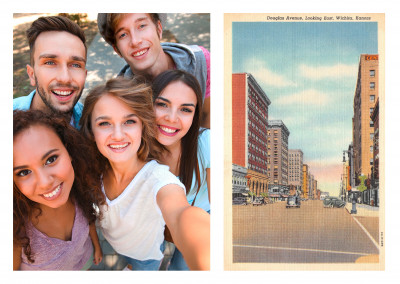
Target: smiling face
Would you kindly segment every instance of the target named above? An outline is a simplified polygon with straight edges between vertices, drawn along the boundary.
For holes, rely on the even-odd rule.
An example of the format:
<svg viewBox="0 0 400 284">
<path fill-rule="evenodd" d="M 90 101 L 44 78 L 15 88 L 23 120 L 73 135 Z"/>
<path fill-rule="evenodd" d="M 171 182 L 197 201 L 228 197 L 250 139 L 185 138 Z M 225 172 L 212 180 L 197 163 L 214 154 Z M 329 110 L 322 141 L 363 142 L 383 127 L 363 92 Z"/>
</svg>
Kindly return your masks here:
<svg viewBox="0 0 400 284">
<path fill-rule="evenodd" d="M 155 110 L 157 128 L 158 132 L 157 139 L 161 144 L 167 147 L 175 146 L 180 144 L 181 140 L 189 130 L 192 124 L 196 108 L 197 100 L 195 92 L 187 85 L 180 81 L 176 81 L 169 84 L 160 94 L 155 100 L 154 106 Z"/>
<path fill-rule="evenodd" d="M 134 14 L 127 14 L 122 17 L 115 27 L 115 34 L 116 46 L 114 46 L 114 50 L 129 64 L 133 72 L 145 75 L 157 74 L 161 72 L 159 69 L 160 61 L 160 56 L 162 53 L 162 48 L 160 42 L 162 27 L 160 21 L 156 26 L 153 22 L 149 14 L 144 14 L 136 13 Z"/>
<path fill-rule="evenodd" d="M 41 125 L 34 125 L 26 129 L 14 137 L 13 176 L 15 184 L 20 191 L 24 195 L 29 199 L 42 205 L 53 208 L 58 208 L 65 204 L 68 200 L 75 176 L 70 157 L 65 147 L 60 139 L 52 129 Z"/>
<path fill-rule="evenodd" d="M 135 162 L 139 159 L 137 153 L 141 144 L 142 132 L 142 122 L 131 108 L 130 108 L 119 99 L 109 94 L 105 94 L 99 99 L 94 106 L 91 118 L 91 123 L 93 135 L 98 148 L 101 154 L 105 157 L 112 163 L 130 163 Z"/>
<path fill-rule="evenodd" d="M 33 58 L 33 67 L 28 64 L 27 70 L 30 80 L 32 86 L 36 86 L 36 89 L 39 96 L 35 96 L 31 108 L 45 110 L 49 109 L 59 114 L 71 113 L 75 104 L 77 103 L 83 91 L 87 72 L 86 69 L 86 53 L 84 44 L 78 37 L 67 32 L 53 31 L 43 32 L 37 37 L 34 47 Z"/>
</svg>

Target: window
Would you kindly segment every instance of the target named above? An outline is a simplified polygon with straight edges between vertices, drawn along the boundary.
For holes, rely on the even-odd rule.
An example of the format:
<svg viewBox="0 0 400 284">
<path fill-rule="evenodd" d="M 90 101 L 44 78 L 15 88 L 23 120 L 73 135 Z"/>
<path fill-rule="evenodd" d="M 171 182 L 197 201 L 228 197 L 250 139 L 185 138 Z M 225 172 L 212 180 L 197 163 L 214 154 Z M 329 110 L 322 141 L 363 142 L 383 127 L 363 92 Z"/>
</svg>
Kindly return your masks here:
<svg viewBox="0 0 400 284">
<path fill-rule="evenodd" d="M 374 125 L 374 123 L 371 119 L 370 121 L 370 127 L 373 127 Z"/>
<path fill-rule="evenodd" d="M 370 82 L 370 89 L 375 89 L 375 82 Z"/>
<path fill-rule="evenodd" d="M 375 70 L 370 70 L 370 77 L 375 77 Z"/>
<path fill-rule="evenodd" d="M 373 140 L 374 138 L 374 133 L 370 133 L 370 139 Z"/>
<path fill-rule="evenodd" d="M 375 95 L 370 95 L 370 102 L 374 102 L 375 100 Z"/>
<path fill-rule="evenodd" d="M 373 108 L 370 108 L 370 114 L 372 114 L 373 110 Z"/>
<path fill-rule="evenodd" d="M 373 153 L 373 146 L 370 146 L 370 152 Z"/>
</svg>

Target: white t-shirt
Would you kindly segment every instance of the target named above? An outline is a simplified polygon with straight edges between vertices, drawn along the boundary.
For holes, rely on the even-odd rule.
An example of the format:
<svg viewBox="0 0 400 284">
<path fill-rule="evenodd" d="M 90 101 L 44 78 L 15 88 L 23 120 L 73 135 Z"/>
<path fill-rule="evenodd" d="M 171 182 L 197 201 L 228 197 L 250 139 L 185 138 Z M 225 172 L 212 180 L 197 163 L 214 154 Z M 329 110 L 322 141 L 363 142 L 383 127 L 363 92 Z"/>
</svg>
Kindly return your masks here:
<svg viewBox="0 0 400 284">
<path fill-rule="evenodd" d="M 111 201 L 106 197 L 107 206 L 102 206 L 103 218 L 100 222 L 103 235 L 114 249 L 114 250 L 123 255 L 139 260 L 160 260 L 163 256 L 160 247 L 164 240 L 164 234 L 165 223 L 161 211 L 156 202 L 156 195 L 161 188 L 169 184 L 175 184 L 185 189 L 184 185 L 169 170 L 168 166 L 158 164 L 156 161 L 150 161 L 142 168 L 130 183 L 118 197 Z"/>
</svg>

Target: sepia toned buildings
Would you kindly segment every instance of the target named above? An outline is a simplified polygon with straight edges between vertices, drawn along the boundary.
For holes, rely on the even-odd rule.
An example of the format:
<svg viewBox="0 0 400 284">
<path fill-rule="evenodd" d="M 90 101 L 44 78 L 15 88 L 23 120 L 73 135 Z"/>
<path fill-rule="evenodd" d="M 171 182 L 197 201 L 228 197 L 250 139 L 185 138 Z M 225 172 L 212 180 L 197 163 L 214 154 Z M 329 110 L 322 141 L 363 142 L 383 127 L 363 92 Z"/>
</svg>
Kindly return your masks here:
<svg viewBox="0 0 400 284">
<path fill-rule="evenodd" d="M 271 103 L 265 92 L 261 88 L 251 74 L 246 73 L 232 74 L 232 162 L 237 165 L 256 171 L 262 174 L 267 174 L 267 141 L 268 113 L 268 107 Z"/>
<path fill-rule="evenodd" d="M 282 121 L 283 120 L 270 120 L 269 123 L 267 132 L 268 154 L 268 175 L 270 183 L 275 184 L 288 185 L 288 174 L 289 156 L 288 141 L 290 133 L 288 129 Z"/>
<path fill-rule="evenodd" d="M 354 114 L 353 119 L 353 142 L 354 168 L 356 180 L 360 175 L 371 176 L 371 167 L 373 166 L 374 136 L 374 124 L 371 118 L 375 105 L 377 102 L 379 94 L 379 56 L 376 54 L 372 55 L 368 54 L 363 54 L 360 56 L 357 81 L 353 105 Z"/>
<path fill-rule="evenodd" d="M 298 149 L 289 149 L 289 170 L 288 181 L 289 185 L 293 185 L 298 189 L 302 187 L 303 177 L 302 170 L 303 172 L 303 154 L 302 150 Z"/>
</svg>

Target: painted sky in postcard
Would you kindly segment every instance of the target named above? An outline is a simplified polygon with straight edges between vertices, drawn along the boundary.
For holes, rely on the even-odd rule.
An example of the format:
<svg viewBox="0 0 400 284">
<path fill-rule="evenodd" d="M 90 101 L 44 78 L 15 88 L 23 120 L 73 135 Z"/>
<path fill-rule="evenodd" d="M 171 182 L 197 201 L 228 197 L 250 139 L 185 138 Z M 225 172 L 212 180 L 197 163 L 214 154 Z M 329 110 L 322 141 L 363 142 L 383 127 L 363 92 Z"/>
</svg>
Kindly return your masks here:
<svg viewBox="0 0 400 284">
<path fill-rule="evenodd" d="M 333 195 L 339 195 L 343 150 L 347 150 L 352 138 L 353 100 L 357 77 L 360 54 L 367 53 L 376 54 L 378 51 L 377 22 L 317 22 L 234 22 L 232 26 L 232 67 L 233 73 L 247 72 L 252 74 L 272 102 L 269 108 L 269 120 L 281 119 L 289 130 L 289 149 L 302 149 L 304 156 L 304 163 L 308 164 L 322 191 L 328 191 Z"/>
</svg>

